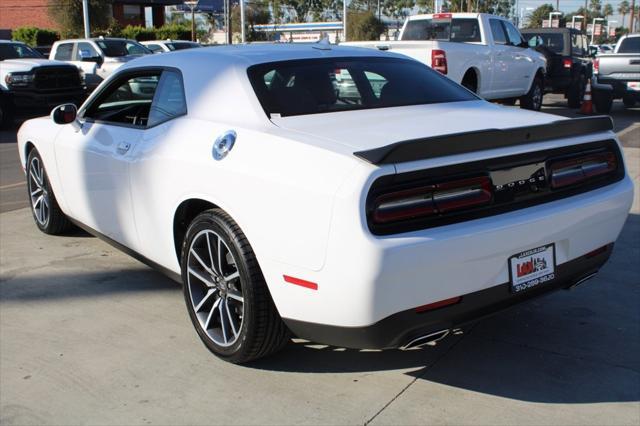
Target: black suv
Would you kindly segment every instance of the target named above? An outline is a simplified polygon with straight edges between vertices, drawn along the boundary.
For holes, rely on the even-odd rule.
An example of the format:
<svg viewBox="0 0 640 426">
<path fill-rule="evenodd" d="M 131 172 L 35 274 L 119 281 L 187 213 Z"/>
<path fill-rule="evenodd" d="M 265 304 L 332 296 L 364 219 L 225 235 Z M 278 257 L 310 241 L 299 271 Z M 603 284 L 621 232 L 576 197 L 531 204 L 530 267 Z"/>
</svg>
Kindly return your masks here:
<svg viewBox="0 0 640 426">
<path fill-rule="evenodd" d="M 578 108 L 583 98 L 587 79 L 591 77 L 591 59 L 588 48 L 588 41 L 586 35 L 575 29 L 565 28 L 537 28 L 521 30 L 522 34 L 528 42 L 529 46 L 544 54 L 547 60 L 547 71 L 545 82 L 547 92 L 558 93 L 563 93 L 571 108 Z"/>
</svg>

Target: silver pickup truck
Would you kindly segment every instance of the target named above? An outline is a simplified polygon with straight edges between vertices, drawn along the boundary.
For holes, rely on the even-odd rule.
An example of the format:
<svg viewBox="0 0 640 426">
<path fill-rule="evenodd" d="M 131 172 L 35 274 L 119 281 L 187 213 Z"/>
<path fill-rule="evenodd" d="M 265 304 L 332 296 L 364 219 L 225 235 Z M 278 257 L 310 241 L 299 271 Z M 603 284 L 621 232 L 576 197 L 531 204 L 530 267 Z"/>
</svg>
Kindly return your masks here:
<svg viewBox="0 0 640 426">
<path fill-rule="evenodd" d="M 632 107 L 640 100 L 640 33 L 623 36 L 618 42 L 614 53 L 597 55 L 593 63 L 593 97 L 596 109 L 601 113 L 608 113 L 611 109 L 613 100 L 622 98 L 625 106 Z"/>
</svg>

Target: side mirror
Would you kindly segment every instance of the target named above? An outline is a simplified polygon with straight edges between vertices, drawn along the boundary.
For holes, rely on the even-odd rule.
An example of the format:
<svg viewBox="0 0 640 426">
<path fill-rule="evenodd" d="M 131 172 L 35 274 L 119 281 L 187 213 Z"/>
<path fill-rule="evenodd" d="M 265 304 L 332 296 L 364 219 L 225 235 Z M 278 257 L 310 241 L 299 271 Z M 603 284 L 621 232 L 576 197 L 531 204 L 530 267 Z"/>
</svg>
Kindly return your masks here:
<svg viewBox="0 0 640 426">
<path fill-rule="evenodd" d="M 522 48 L 529 48 L 530 46 L 528 42 L 523 40 L 518 46 Z"/>
<path fill-rule="evenodd" d="M 100 64 L 102 61 L 102 57 L 100 56 L 82 56 L 81 59 L 82 62 L 92 62 Z"/>
<path fill-rule="evenodd" d="M 62 125 L 71 123 L 75 121 L 77 116 L 77 107 L 73 104 L 64 104 L 58 106 L 53 109 L 50 116 L 53 121 L 57 124 Z"/>
</svg>

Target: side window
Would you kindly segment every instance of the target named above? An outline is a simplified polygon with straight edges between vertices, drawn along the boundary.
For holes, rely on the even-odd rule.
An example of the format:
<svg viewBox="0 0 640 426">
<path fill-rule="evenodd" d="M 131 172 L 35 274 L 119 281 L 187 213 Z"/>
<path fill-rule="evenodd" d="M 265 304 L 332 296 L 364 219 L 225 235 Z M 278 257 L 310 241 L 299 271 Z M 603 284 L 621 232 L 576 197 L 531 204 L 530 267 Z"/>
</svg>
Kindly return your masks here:
<svg viewBox="0 0 640 426">
<path fill-rule="evenodd" d="M 98 53 L 90 43 L 84 42 L 78 42 L 77 47 L 74 59 L 76 61 L 80 61 L 84 58 L 91 57 L 96 57 L 100 55 Z"/>
<path fill-rule="evenodd" d="M 180 73 L 173 71 L 164 71 L 159 81 L 151 107 L 149 114 L 147 125 L 149 127 L 172 119 L 187 113 L 187 109 L 182 79 Z"/>
<path fill-rule="evenodd" d="M 159 45 L 155 44 L 147 44 L 146 47 L 153 52 L 156 53 L 162 52 L 163 50 Z"/>
<path fill-rule="evenodd" d="M 337 99 L 335 99 L 329 104 L 345 104 L 362 105 L 362 97 L 350 72 L 347 68 L 338 68 L 334 70 L 335 81 L 334 86 L 335 87 L 334 91 L 337 95 Z M 329 95 L 324 98 L 333 98 Z M 331 93 L 331 90 L 327 91 Z"/>
<path fill-rule="evenodd" d="M 54 59 L 56 60 L 60 60 L 65 61 L 71 60 L 72 56 L 73 47 L 73 43 L 63 43 L 65 44 L 61 44 L 57 47 Z"/>
<path fill-rule="evenodd" d="M 370 85 L 373 93 L 376 98 L 380 99 L 383 88 L 388 81 L 384 77 L 379 74 L 369 71 L 365 71 L 364 74 Z"/>
<path fill-rule="evenodd" d="M 515 46 L 519 46 L 522 42 L 523 40 L 521 36 L 519 31 L 509 22 L 508 21 L 504 21 L 502 22 L 505 27 L 507 34 L 509 43 Z"/>
<path fill-rule="evenodd" d="M 504 45 L 507 44 L 507 38 L 500 20 L 496 19 L 490 19 L 490 23 L 491 31 L 495 44 L 500 44 Z"/>
<path fill-rule="evenodd" d="M 571 34 L 572 48 L 572 54 L 575 55 L 580 56 L 584 56 L 584 52 L 582 44 L 582 39 L 581 35 L 577 34 Z"/>
<path fill-rule="evenodd" d="M 90 119 L 110 123 L 124 124 L 143 127 L 147 126 L 153 99 L 160 80 L 161 71 L 150 71 L 146 73 L 137 73 L 119 78 L 114 81 L 100 94 L 86 110 L 84 117 Z"/>
</svg>

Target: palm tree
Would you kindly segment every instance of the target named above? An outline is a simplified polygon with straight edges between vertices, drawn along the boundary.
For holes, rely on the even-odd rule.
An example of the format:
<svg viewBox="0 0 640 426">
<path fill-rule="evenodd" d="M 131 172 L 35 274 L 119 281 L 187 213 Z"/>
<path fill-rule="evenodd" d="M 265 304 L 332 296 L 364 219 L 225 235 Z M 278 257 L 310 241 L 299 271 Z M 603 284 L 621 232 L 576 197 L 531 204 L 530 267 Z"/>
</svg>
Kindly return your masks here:
<svg viewBox="0 0 640 426">
<path fill-rule="evenodd" d="M 617 10 L 619 14 L 620 14 L 622 18 L 622 22 L 621 24 L 622 28 L 624 28 L 625 22 L 625 17 L 629 12 L 629 8 L 630 8 L 628 0 L 624 0 L 620 2 Z"/>
<path fill-rule="evenodd" d="M 614 11 L 613 8 L 610 3 L 606 3 L 603 8 L 602 13 L 603 14 L 605 19 L 607 19 L 609 15 L 610 16 L 613 15 Z"/>
<path fill-rule="evenodd" d="M 593 11 L 595 15 L 599 14 L 600 10 L 601 12 L 602 5 L 601 0 L 590 0 L 590 4 L 589 8 Z"/>
</svg>

